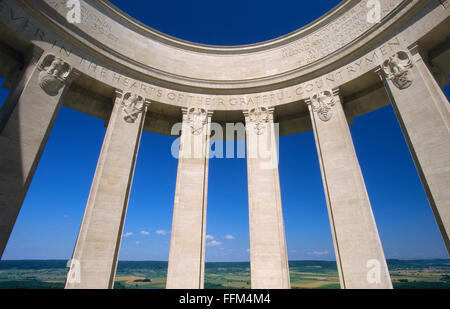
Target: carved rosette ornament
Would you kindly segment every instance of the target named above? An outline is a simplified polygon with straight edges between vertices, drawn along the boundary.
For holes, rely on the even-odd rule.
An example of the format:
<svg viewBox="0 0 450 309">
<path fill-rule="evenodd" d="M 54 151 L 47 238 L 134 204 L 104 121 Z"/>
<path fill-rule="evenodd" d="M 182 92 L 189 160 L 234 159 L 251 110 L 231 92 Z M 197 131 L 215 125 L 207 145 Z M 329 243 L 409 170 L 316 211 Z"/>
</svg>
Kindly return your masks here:
<svg viewBox="0 0 450 309">
<path fill-rule="evenodd" d="M 203 127 L 207 124 L 208 120 L 208 115 L 206 110 L 202 108 L 194 107 L 187 109 L 186 119 L 191 128 L 192 134 L 196 135 L 196 136 L 200 135 L 203 131 Z"/>
<path fill-rule="evenodd" d="M 71 76 L 72 72 L 72 67 L 62 59 L 51 54 L 45 56 L 38 66 L 39 74 L 39 85 L 48 95 L 52 96 L 56 96 L 61 88 L 67 83 Z"/>
<path fill-rule="evenodd" d="M 410 75 L 410 71 L 409 69 L 413 67 L 413 63 L 408 54 L 404 51 L 400 51 L 395 54 L 388 59 L 383 63 L 382 68 L 386 78 L 392 81 L 395 86 L 401 90 L 410 87 L 413 81 Z"/>
<path fill-rule="evenodd" d="M 124 120 L 128 123 L 135 123 L 141 113 L 145 110 L 146 104 L 145 100 L 140 96 L 131 93 L 127 93 L 124 97 L 121 104 L 124 117 Z"/>
<path fill-rule="evenodd" d="M 250 122 L 254 123 L 254 129 L 257 135 L 262 135 L 266 131 L 268 122 L 270 118 L 270 114 L 269 110 L 265 107 L 257 107 L 250 110 L 249 109 L 248 115 Z"/>
<path fill-rule="evenodd" d="M 317 94 L 316 94 L 310 98 L 312 110 L 318 115 L 319 119 L 320 119 L 325 122 L 329 121 L 332 118 L 333 114 L 332 107 L 336 106 L 335 105 L 335 100 L 332 92 L 327 90 L 326 91 L 322 91 Z"/>
</svg>

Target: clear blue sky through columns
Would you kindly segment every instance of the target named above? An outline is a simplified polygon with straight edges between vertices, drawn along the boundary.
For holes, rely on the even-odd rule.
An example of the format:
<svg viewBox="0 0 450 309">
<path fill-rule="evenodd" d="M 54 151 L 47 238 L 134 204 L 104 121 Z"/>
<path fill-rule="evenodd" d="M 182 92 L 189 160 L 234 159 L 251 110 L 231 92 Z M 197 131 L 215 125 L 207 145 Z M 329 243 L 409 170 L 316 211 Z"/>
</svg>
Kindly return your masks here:
<svg viewBox="0 0 450 309">
<path fill-rule="evenodd" d="M 70 259 L 74 247 L 105 132 L 104 123 L 97 119 L 63 107 L 58 117 L 3 258 L 6 259 Z M 391 106 L 357 118 L 351 130 L 358 156 L 365 178 L 386 256 L 390 258 L 447 258 L 448 256 L 407 147 Z M 223 45 L 249 44 L 271 39 L 288 33 L 314 20 L 336 5 L 339 1 L 148 1 L 113 0 L 114 4 L 138 20 L 160 31 L 179 38 L 200 43 Z M 144 132 L 136 169 L 120 256 L 121 260 L 168 260 L 172 213 L 177 167 L 177 160 L 171 156 L 171 146 L 175 138 Z M 280 138 L 280 173 L 289 260 L 314 259 L 334 260 L 333 247 L 314 139 L 312 132 Z M 213 159 L 210 163 L 207 227 L 207 261 L 249 261 L 249 245 L 246 159 Z M 7 92 L 1 90 L 0 99 L 2 103 Z"/>
</svg>

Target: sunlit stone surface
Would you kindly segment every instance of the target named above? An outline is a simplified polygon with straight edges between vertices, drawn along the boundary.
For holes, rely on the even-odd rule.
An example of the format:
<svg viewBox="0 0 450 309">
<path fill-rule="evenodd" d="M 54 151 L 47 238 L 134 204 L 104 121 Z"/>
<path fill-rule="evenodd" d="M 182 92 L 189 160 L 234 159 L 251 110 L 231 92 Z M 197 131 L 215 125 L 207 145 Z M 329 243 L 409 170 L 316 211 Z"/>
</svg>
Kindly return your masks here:
<svg viewBox="0 0 450 309">
<path fill-rule="evenodd" d="M 447 85 L 450 68 L 448 40 L 450 26 L 448 1 L 428 0 L 380 0 L 380 11 L 375 12 L 362 0 L 347 0 L 315 22 L 279 39 L 247 46 L 225 47 L 208 46 L 182 41 L 159 33 L 133 20 L 106 1 L 80 0 L 80 22 L 68 22 L 66 0 L 2 0 L 0 4 L 0 73 L 11 92 L 0 112 L 0 254 L 3 253 L 61 104 L 104 120 L 108 128 L 66 283 L 66 288 L 112 288 L 114 279 L 137 151 L 143 130 L 170 135 L 174 124 L 182 122 L 182 148 L 178 173 L 167 288 L 203 288 L 205 235 L 210 127 L 212 123 L 246 123 L 248 152 L 253 152 L 258 139 L 276 140 L 276 132 L 285 135 L 313 130 L 315 134 L 342 288 L 391 288 L 392 284 L 362 175 L 349 130 L 353 118 L 389 104 L 394 106 L 446 246 L 449 251 L 450 208 L 450 110 L 448 101 L 440 88 Z M 248 156 L 251 275 L 253 288 L 290 288 L 275 143 L 269 143 L 269 165 L 257 156 Z M 187 157 L 184 146 L 196 143 L 199 156 Z"/>
</svg>

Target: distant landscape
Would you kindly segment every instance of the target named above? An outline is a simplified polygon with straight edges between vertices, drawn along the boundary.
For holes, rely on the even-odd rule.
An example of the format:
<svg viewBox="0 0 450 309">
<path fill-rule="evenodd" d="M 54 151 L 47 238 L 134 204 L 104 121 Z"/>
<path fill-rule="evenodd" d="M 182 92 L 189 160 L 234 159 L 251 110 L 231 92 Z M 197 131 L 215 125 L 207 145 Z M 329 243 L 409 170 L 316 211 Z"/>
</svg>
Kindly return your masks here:
<svg viewBox="0 0 450 309">
<path fill-rule="evenodd" d="M 67 270 L 66 265 L 68 261 L 58 260 L 48 260 L 44 261 L 32 260 L 25 261 L 0 261 L 0 289 L 63 289 Z M 444 260 L 387 260 L 394 287 L 398 289 L 450 289 L 450 259 Z M 165 288 L 167 269 L 167 262 L 147 261 L 119 261 L 115 284 L 115 289 L 161 289 Z M 325 261 L 290 261 L 290 267 L 291 285 L 293 289 L 339 289 L 339 283 L 338 274 L 335 262 Z M 250 289 L 250 262 L 228 262 L 226 263 L 206 263 L 205 272 L 205 289 Z"/>
</svg>

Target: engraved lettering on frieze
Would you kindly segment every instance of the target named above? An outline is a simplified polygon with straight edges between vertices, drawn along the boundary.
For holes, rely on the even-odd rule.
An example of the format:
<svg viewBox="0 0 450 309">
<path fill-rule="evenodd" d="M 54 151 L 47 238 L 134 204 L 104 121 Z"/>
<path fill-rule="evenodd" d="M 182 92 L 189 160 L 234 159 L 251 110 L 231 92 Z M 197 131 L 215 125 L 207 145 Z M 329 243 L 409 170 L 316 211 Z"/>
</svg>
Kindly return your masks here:
<svg viewBox="0 0 450 309">
<path fill-rule="evenodd" d="M 145 101 L 142 97 L 135 94 L 127 93 L 124 97 L 122 103 L 123 112 L 124 116 L 124 120 L 129 123 L 135 123 L 139 116 L 145 109 L 146 105 Z"/>
<path fill-rule="evenodd" d="M 102 17 L 102 16 L 97 14 L 86 6 L 82 4 L 81 9 L 81 17 L 82 23 L 89 25 L 91 29 L 113 41 L 116 42 L 120 39 L 113 34 L 113 27 L 107 18 Z"/>
<path fill-rule="evenodd" d="M 207 111 L 202 108 L 194 107 L 187 110 L 187 121 L 190 126 L 192 133 L 193 134 L 197 136 L 201 134 L 203 132 L 203 128 L 207 123 Z"/>
<path fill-rule="evenodd" d="M 97 13 L 94 9 L 91 9 L 86 3 L 81 3 L 80 10 L 80 22 L 75 22 L 81 26 L 85 26 L 89 27 L 91 31 L 104 36 L 114 42 L 120 41 L 119 39 L 114 33 L 116 32 L 109 18 Z M 61 14 L 66 17 L 70 13 L 70 9 L 68 6 L 68 2 L 76 2 L 72 0 L 44 0 L 45 2 L 56 10 Z"/>
<path fill-rule="evenodd" d="M 388 58 L 383 64 L 383 71 L 387 79 L 392 81 L 395 86 L 400 89 L 405 89 L 411 86 L 413 81 L 409 70 L 413 67 L 413 63 L 407 53 L 403 51 L 401 51 Z"/>
<path fill-rule="evenodd" d="M 294 42 L 282 49 L 282 57 L 285 58 L 294 56 L 298 57 L 299 65 L 306 65 L 314 62 L 332 53 L 364 36 L 375 25 L 372 20 L 368 21 L 368 15 L 370 12 L 366 1 L 361 1 L 337 19 L 332 21 L 326 26 L 309 35 Z M 403 2 L 400 0 L 386 0 L 380 2 L 381 7 L 373 7 L 376 11 L 376 19 L 380 21 Z M 380 16 L 378 16 L 379 9 L 381 9 Z"/>
<path fill-rule="evenodd" d="M 257 107 L 257 108 L 250 109 L 248 114 L 250 122 L 254 123 L 254 129 L 257 135 L 262 135 L 266 131 L 268 122 L 269 122 L 269 111 L 267 108 L 263 107 Z"/>
<path fill-rule="evenodd" d="M 333 114 L 332 107 L 335 106 L 335 102 L 333 94 L 331 91 L 322 91 L 315 95 L 310 98 L 312 108 L 313 112 L 317 113 L 318 117 L 323 121 L 326 122 L 330 120 L 332 118 Z"/>
<path fill-rule="evenodd" d="M 53 55 L 49 54 L 43 59 L 38 67 L 39 72 L 40 70 L 39 79 L 39 85 L 48 95 L 52 96 L 56 96 L 69 79 L 72 72 L 72 67 L 62 59 Z"/>
</svg>

